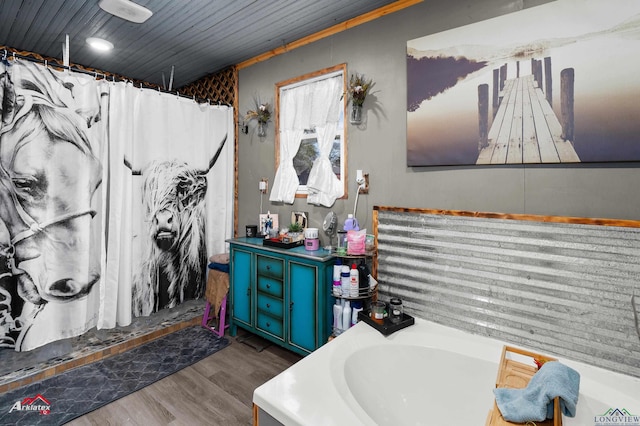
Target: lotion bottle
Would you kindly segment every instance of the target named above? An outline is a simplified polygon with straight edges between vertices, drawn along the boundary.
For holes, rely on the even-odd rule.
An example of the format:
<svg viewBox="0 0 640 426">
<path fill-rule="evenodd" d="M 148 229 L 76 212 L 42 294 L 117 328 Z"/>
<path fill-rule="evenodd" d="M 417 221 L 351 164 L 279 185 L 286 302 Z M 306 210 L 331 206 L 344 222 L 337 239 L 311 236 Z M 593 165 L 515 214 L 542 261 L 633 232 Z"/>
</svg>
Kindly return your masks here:
<svg viewBox="0 0 640 426">
<path fill-rule="evenodd" d="M 351 324 L 351 311 L 350 302 L 347 300 L 345 303 L 342 313 L 342 331 L 344 331 L 348 330 Z"/>
<path fill-rule="evenodd" d="M 354 302 L 354 307 L 353 305 L 352 311 L 351 326 L 354 326 L 358 321 L 358 313 L 363 310 L 362 303 L 360 302 Z"/>
<path fill-rule="evenodd" d="M 358 271 L 356 263 L 353 263 L 350 270 L 350 293 L 349 293 L 351 297 L 358 297 L 359 293 L 359 271 Z"/>
<path fill-rule="evenodd" d="M 342 311 L 343 309 L 340 303 L 340 299 L 336 299 L 335 305 L 333 307 L 333 314 L 334 320 L 333 324 L 334 334 L 337 335 L 342 331 Z"/>
<path fill-rule="evenodd" d="M 340 259 L 337 259 L 336 263 L 334 264 L 333 271 L 333 295 L 336 296 L 341 296 L 342 294 L 341 283 L 341 275 L 342 263 Z"/>
<path fill-rule="evenodd" d="M 341 284 L 342 296 L 347 298 L 350 294 L 350 269 L 348 265 L 342 265 L 341 274 Z"/>
</svg>

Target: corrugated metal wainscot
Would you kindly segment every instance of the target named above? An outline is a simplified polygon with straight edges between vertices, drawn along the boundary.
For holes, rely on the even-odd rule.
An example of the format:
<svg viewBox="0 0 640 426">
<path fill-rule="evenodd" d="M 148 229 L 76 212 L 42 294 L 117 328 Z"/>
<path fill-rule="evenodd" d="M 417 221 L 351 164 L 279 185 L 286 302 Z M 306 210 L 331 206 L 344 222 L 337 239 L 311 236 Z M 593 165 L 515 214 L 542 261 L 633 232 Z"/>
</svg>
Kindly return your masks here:
<svg viewBox="0 0 640 426">
<path fill-rule="evenodd" d="M 385 300 L 396 296 L 402 299 L 407 313 L 449 326 L 592 364 L 611 370 L 640 377 L 640 332 L 638 323 L 640 296 L 640 221 L 571 218 L 523 215 L 485 214 L 467 212 L 375 207 L 373 221 L 378 243 L 377 271 L 380 299 Z"/>
</svg>

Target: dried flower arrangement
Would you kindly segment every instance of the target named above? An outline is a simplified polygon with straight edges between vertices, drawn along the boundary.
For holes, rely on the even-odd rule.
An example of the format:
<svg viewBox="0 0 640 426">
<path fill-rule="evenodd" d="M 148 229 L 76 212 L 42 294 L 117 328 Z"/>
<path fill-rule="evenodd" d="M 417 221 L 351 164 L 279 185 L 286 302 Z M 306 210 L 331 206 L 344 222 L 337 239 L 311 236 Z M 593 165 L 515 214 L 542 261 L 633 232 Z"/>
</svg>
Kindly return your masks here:
<svg viewBox="0 0 640 426">
<path fill-rule="evenodd" d="M 255 119 L 260 123 L 264 124 L 268 122 L 271 116 L 271 112 L 269 110 L 269 103 L 261 103 L 258 99 L 254 98 L 254 101 L 256 105 L 256 109 L 247 111 L 245 118 L 247 121 Z"/>
<path fill-rule="evenodd" d="M 352 103 L 354 105 L 362 106 L 364 102 L 366 97 L 374 83 L 371 79 L 366 80 L 364 74 L 360 74 L 356 73 L 351 75 L 347 92 L 348 92 L 349 99 Z"/>
</svg>

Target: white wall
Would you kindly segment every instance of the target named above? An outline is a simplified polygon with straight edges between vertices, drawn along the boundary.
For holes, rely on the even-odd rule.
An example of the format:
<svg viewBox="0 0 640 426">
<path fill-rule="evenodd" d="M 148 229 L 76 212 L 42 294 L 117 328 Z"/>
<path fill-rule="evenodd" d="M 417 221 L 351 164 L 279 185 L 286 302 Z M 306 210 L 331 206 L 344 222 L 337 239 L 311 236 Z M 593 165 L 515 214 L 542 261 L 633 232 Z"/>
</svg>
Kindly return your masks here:
<svg viewBox="0 0 640 426">
<path fill-rule="evenodd" d="M 636 196 L 640 183 L 638 163 L 582 164 L 570 165 L 431 167 L 412 168 L 406 166 L 406 41 L 548 2 L 544 0 L 459 0 L 429 0 L 422 3 L 241 70 L 239 74 L 239 111 L 241 115 L 253 107 L 253 95 L 259 95 L 264 100 L 273 101 L 277 82 L 341 63 L 347 63 L 349 73 L 363 73 L 375 81 L 374 93 L 365 101 L 366 124 L 358 128 L 348 125 L 348 151 L 349 198 L 337 201 L 331 209 L 309 206 L 304 199 L 297 199 L 293 205 L 277 205 L 269 203 L 265 195 L 263 209 L 289 217 L 291 210 L 310 211 L 310 225 L 320 227 L 327 212 L 333 209 L 342 221 L 353 209 L 355 197 L 355 169 L 362 169 L 370 174 L 370 192 L 359 197 L 358 218 L 362 226 L 371 228 L 371 210 L 374 205 L 514 213 L 631 219 L 640 219 L 640 197 Z M 259 179 L 266 176 L 272 184 L 275 175 L 274 122 L 269 124 L 268 137 L 262 143 L 254 134 L 251 126 L 248 136 L 239 132 L 239 234 L 244 236 L 244 225 L 256 223 L 260 208 Z"/>
</svg>

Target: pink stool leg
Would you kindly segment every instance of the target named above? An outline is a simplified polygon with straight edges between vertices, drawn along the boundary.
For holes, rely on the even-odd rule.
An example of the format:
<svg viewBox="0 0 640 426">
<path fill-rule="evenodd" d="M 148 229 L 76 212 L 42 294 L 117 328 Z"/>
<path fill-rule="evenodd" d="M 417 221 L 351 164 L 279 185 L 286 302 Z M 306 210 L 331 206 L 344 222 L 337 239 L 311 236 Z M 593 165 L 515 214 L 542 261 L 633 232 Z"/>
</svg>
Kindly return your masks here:
<svg viewBox="0 0 640 426">
<path fill-rule="evenodd" d="M 211 311 L 211 305 L 208 301 L 206 304 L 205 309 L 202 320 L 202 327 L 206 328 L 215 334 L 220 337 L 224 336 L 225 329 L 229 328 L 229 325 L 225 322 L 226 315 L 227 295 L 222 300 L 219 314 L 217 316 L 218 321 L 218 325 L 217 329 L 213 326 L 209 326 L 208 322 L 216 317 L 216 313 Z"/>
<path fill-rule="evenodd" d="M 206 304 L 204 313 L 202 319 L 202 324 L 201 322 L 202 327 L 209 328 L 208 326 L 208 322 L 210 319 L 209 317 L 211 306 L 209 302 L 206 303 Z"/>
<path fill-rule="evenodd" d="M 225 323 L 226 314 L 227 296 L 225 296 L 222 301 L 220 310 L 218 318 L 219 332 L 217 333 L 219 337 L 223 337 L 224 335 L 225 330 L 230 326 L 226 324 Z"/>
</svg>

